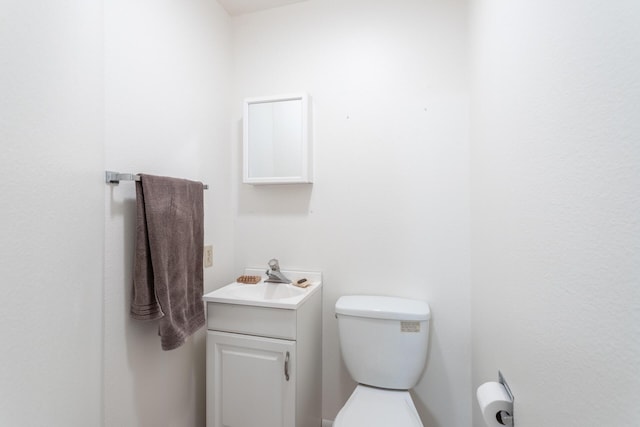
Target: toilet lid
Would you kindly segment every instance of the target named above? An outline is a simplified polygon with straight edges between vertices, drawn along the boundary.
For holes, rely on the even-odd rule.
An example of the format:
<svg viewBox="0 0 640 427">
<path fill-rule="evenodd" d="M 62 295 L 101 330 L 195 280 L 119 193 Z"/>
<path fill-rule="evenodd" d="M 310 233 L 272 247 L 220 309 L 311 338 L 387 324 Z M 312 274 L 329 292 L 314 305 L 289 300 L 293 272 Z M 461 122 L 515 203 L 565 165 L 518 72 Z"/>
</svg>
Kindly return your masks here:
<svg viewBox="0 0 640 427">
<path fill-rule="evenodd" d="M 416 409 L 408 391 L 388 390 L 358 385 L 344 406 L 338 414 L 332 427 L 423 427 Z"/>
</svg>

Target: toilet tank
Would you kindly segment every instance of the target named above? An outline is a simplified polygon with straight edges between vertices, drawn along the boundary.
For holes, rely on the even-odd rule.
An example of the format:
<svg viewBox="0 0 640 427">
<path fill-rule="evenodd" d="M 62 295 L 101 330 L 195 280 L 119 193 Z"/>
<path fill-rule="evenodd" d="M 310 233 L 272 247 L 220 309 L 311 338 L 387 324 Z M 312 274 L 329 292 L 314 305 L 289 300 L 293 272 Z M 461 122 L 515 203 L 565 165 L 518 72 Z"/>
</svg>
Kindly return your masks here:
<svg viewBox="0 0 640 427">
<path fill-rule="evenodd" d="M 343 296 L 336 301 L 335 311 L 338 322 L 339 338 L 343 360 L 353 379 L 361 384 L 390 389 L 408 390 L 417 384 L 425 367 L 428 344 L 430 310 L 428 304 L 423 301 L 403 298 L 382 296 Z"/>
</svg>

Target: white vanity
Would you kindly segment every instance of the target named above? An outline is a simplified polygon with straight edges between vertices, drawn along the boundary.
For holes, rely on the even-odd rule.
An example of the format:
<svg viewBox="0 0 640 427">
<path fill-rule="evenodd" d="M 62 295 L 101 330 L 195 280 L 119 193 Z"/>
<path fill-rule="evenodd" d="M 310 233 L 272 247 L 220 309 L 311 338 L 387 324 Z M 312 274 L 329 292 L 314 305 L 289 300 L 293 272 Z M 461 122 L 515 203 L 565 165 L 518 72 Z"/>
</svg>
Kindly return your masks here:
<svg viewBox="0 0 640 427">
<path fill-rule="evenodd" d="M 265 283 L 249 284 L 233 283 L 207 294 L 203 298 L 207 305 L 207 427 L 319 427 L 321 422 L 322 345 L 321 340 L 321 274 L 316 272 L 283 271 L 292 281 L 306 277 L 312 284 L 304 289 L 288 284 Z M 264 270 L 247 269 L 244 274 L 263 276 Z"/>
</svg>

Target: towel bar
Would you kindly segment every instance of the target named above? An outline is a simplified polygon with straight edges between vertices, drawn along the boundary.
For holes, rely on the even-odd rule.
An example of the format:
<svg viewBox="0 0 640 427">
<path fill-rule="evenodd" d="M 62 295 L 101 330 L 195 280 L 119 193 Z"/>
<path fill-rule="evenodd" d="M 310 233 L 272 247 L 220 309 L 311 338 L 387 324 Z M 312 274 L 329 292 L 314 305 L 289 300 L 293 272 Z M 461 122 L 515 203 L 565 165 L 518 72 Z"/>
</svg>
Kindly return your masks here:
<svg viewBox="0 0 640 427">
<path fill-rule="evenodd" d="M 105 171 L 105 180 L 107 184 L 119 184 L 120 181 L 140 181 L 140 176 L 135 174 L 127 173 L 122 173 L 111 171 Z M 208 185 L 204 184 L 203 186 L 205 190 L 208 189 Z"/>
</svg>

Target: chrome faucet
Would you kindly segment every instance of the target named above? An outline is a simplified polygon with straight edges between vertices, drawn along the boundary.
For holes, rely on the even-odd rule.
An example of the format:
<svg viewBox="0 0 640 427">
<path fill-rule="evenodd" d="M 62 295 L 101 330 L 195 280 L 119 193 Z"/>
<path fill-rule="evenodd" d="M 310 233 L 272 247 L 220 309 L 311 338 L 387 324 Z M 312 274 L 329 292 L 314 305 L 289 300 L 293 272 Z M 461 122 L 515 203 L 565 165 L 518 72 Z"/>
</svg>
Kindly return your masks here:
<svg viewBox="0 0 640 427">
<path fill-rule="evenodd" d="M 286 283 L 288 284 L 292 282 L 280 271 L 279 263 L 278 260 L 274 258 L 268 262 L 269 268 L 266 272 L 268 277 L 264 282 L 271 283 Z"/>
</svg>

